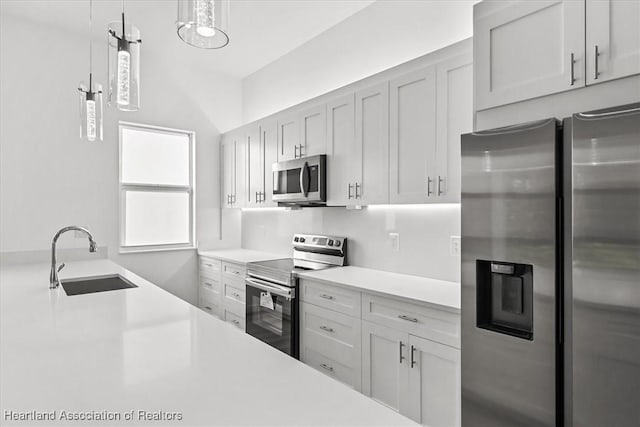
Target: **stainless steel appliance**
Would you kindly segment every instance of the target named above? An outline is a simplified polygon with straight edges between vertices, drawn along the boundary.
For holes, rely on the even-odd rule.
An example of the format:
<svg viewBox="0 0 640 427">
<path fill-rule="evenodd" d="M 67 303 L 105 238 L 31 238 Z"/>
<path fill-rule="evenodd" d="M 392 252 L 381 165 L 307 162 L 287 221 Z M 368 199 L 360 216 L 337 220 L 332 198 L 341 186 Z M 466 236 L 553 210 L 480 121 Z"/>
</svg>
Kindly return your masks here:
<svg viewBox="0 0 640 427">
<path fill-rule="evenodd" d="M 326 202 L 326 155 L 315 155 L 317 156 L 304 157 L 292 160 L 284 161 L 273 164 L 273 194 L 272 199 L 277 202 L 279 206 L 323 206 Z"/>
<path fill-rule="evenodd" d="M 247 263 L 246 288 L 246 332 L 268 344 L 296 358 L 299 357 L 298 304 L 298 285 L 296 273 L 307 270 L 317 270 L 346 265 L 347 239 L 343 237 L 337 237 L 297 234 L 292 238 L 293 250 L 293 258 Z"/>
<path fill-rule="evenodd" d="M 562 123 L 553 119 L 462 135 L 462 426 L 628 426 L 640 424 L 640 209 L 640 103 L 611 109 L 573 115 Z"/>
</svg>

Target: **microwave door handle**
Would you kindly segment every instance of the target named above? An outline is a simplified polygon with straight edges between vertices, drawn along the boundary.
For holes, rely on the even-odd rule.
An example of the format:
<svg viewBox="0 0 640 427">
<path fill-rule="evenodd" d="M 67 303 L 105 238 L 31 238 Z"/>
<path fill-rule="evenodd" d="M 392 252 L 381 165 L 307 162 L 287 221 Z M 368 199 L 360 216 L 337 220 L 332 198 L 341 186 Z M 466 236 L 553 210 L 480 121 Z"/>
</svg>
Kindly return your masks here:
<svg viewBox="0 0 640 427">
<path fill-rule="evenodd" d="M 308 164 L 309 163 L 305 162 L 301 169 L 300 174 L 300 185 L 301 191 L 306 199 L 307 196 L 308 198 L 308 193 L 309 193 L 308 189 L 310 181 L 309 176 L 308 168 Z"/>
</svg>

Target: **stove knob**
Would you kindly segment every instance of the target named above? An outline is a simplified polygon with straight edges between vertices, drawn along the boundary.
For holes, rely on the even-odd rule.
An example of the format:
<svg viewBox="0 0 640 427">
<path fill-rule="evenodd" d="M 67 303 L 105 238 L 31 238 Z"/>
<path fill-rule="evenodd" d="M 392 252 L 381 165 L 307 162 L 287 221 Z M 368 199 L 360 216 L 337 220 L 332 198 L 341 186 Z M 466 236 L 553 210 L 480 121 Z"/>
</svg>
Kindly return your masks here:
<svg viewBox="0 0 640 427">
<path fill-rule="evenodd" d="M 329 241 L 328 239 L 328 246 L 333 246 L 334 242 L 334 241 L 330 239 Z"/>
<path fill-rule="evenodd" d="M 299 240 L 299 238 L 298 237 L 294 237 L 294 242 L 298 242 Z"/>
<path fill-rule="evenodd" d="M 334 243 L 335 246 L 338 247 L 342 244 L 341 243 L 339 240 L 336 240 Z"/>
<path fill-rule="evenodd" d="M 305 242 L 305 238 L 304 237 L 300 237 L 299 240 L 300 243 L 304 243 Z"/>
</svg>

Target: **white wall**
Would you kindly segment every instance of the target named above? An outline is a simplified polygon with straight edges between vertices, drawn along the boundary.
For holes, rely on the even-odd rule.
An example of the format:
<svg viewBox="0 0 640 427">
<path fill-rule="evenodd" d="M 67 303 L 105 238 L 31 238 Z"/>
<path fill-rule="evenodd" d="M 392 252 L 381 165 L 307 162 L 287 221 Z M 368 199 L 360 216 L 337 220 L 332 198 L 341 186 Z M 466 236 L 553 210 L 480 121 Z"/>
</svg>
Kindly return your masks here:
<svg viewBox="0 0 640 427">
<path fill-rule="evenodd" d="M 450 255 L 450 237 L 460 235 L 460 204 L 436 204 L 432 205 L 414 205 L 369 207 L 362 210 L 348 210 L 339 207 L 323 208 L 307 208 L 297 211 L 288 211 L 276 209 L 260 210 L 243 210 L 242 215 L 242 245 L 246 248 L 282 253 L 289 256 L 291 252 L 291 239 L 294 233 L 302 233 L 344 236 L 348 237 L 348 264 L 356 266 L 459 282 L 460 278 L 459 257 Z M 400 251 L 392 250 L 388 236 L 391 231 L 400 234 Z"/>
<path fill-rule="evenodd" d="M 195 250 L 119 255 L 118 250 L 118 162 L 117 123 L 121 120 L 196 131 L 197 155 L 196 167 L 198 240 L 205 247 L 236 247 L 240 244 L 239 233 L 225 233 L 230 239 L 220 241 L 218 129 L 228 129 L 241 121 L 241 84 L 239 80 L 183 68 L 166 57 L 166 53 L 143 50 L 141 67 L 142 107 L 138 113 L 123 113 L 107 108 L 105 116 L 105 140 L 101 143 L 87 143 L 78 138 L 79 127 L 77 84 L 88 77 L 87 38 L 66 33 L 57 27 L 31 24 L 22 20 L 17 25 L 9 14 L 2 14 L 0 30 L 0 252 L 48 250 L 53 233 L 64 225 L 75 224 L 89 227 L 99 244 L 108 246 L 110 258 L 188 301 L 195 302 L 197 293 L 197 262 Z M 107 50 L 101 33 L 95 44 L 94 68 L 97 81 L 105 83 Z M 60 247 L 86 247 L 87 241 L 68 235 L 60 239 Z"/>
<path fill-rule="evenodd" d="M 243 81 L 243 122 L 247 123 L 309 99 L 469 37 L 472 35 L 472 6 L 478 1 L 462 0 L 449 0 L 435 1 L 379 0 L 348 18 L 301 46 L 247 77 Z"/>
</svg>

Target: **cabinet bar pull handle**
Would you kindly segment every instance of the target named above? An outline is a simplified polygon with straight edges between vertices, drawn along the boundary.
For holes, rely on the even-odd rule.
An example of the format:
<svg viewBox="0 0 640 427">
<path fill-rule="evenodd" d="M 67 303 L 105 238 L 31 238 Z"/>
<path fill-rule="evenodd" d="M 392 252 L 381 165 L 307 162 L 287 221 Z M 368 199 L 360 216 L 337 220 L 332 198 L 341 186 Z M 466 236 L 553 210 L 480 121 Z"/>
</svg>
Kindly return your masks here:
<svg viewBox="0 0 640 427">
<path fill-rule="evenodd" d="M 405 315 L 398 315 L 398 318 L 415 323 L 418 323 L 418 319 L 416 318 L 409 317 Z"/>
<path fill-rule="evenodd" d="M 359 193 L 359 189 L 363 188 L 362 187 L 359 183 L 356 182 L 355 187 L 355 198 L 357 199 L 361 198 L 361 194 Z"/>
<path fill-rule="evenodd" d="M 334 332 L 333 328 L 331 328 L 323 325 L 319 327 L 321 329 L 325 331 L 333 333 Z"/>
<path fill-rule="evenodd" d="M 415 362 L 414 356 L 415 348 L 412 344 L 411 346 L 410 363 L 410 367 L 413 368 L 417 362 Z"/>
<path fill-rule="evenodd" d="M 595 45 L 595 53 L 594 58 L 595 64 L 594 80 L 597 80 L 599 75 L 599 71 L 598 70 L 599 66 L 598 62 L 599 56 L 599 50 L 598 45 Z"/>
<path fill-rule="evenodd" d="M 427 182 L 427 195 L 428 197 L 432 195 L 431 186 L 432 181 L 433 181 L 429 175 Z"/>
<path fill-rule="evenodd" d="M 204 308 L 208 310 L 212 310 L 213 309 L 209 306 L 205 306 Z"/>
<path fill-rule="evenodd" d="M 302 152 L 304 145 L 302 144 L 300 144 L 299 155 L 301 157 L 303 157 L 303 152 Z"/>
<path fill-rule="evenodd" d="M 573 86 L 576 81 L 575 77 L 574 76 L 574 66 L 576 62 L 574 58 L 574 53 L 571 53 L 570 56 L 570 85 Z"/>
<path fill-rule="evenodd" d="M 402 341 L 400 341 L 399 344 L 399 361 L 401 365 L 402 363 L 405 358 L 403 355 L 403 349 L 404 345 Z"/>
<path fill-rule="evenodd" d="M 297 146 L 294 146 L 294 158 L 298 158 L 298 151 L 299 145 L 295 145 Z"/>
<path fill-rule="evenodd" d="M 328 371 L 333 372 L 334 368 L 328 365 L 323 363 L 323 364 L 320 365 L 322 368 Z"/>
<path fill-rule="evenodd" d="M 325 294 L 320 294 L 322 295 L 318 295 L 322 298 L 330 300 L 333 300 L 334 298 L 333 296 Z"/>
<path fill-rule="evenodd" d="M 349 183 L 348 186 L 348 199 L 351 199 L 352 197 L 352 187 L 353 187 L 351 183 Z"/>
<path fill-rule="evenodd" d="M 443 178 L 440 176 L 438 176 L 438 181 L 437 192 L 438 196 L 442 195 L 444 193 L 442 190 L 442 185 L 444 182 L 444 178 Z"/>
</svg>

